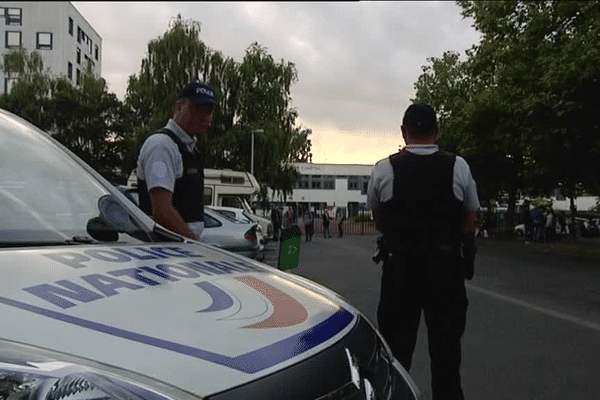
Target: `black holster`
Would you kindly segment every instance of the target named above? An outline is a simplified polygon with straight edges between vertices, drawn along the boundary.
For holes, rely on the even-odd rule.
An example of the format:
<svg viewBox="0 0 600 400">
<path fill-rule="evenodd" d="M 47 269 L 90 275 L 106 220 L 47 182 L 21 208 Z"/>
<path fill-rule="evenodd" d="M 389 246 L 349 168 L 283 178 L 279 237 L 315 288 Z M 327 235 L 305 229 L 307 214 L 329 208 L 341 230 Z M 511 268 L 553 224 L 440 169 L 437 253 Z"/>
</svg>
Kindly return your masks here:
<svg viewBox="0 0 600 400">
<path fill-rule="evenodd" d="M 474 277 L 474 271 L 475 255 L 477 252 L 477 247 L 475 242 L 474 233 L 466 233 L 462 235 L 459 251 L 459 255 L 462 272 L 465 279 L 470 280 Z"/>
<path fill-rule="evenodd" d="M 382 235 L 377 238 L 377 245 L 376 250 L 372 258 L 373 262 L 377 264 L 383 261 L 384 263 L 388 261 L 390 257 L 391 248 L 388 240 L 386 236 Z"/>
</svg>

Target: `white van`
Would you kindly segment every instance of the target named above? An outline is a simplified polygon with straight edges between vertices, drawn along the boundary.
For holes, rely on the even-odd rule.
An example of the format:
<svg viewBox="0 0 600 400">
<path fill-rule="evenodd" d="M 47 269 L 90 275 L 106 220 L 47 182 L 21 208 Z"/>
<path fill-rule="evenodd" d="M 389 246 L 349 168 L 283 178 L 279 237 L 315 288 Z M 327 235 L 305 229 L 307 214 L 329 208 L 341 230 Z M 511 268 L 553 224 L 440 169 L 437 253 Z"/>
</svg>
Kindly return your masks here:
<svg viewBox="0 0 600 400">
<path fill-rule="evenodd" d="M 210 169 L 204 169 L 204 205 L 244 208 L 243 201 L 253 195 L 260 191 L 260 187 L 255 177 L 248 172 L 241 171 Z"/>
<path fill-rule="evenodd" d="M 204 169 L 204 204 L 214 206 L 223 206 L 241 208 L 245 208 L 243 200 L 259 192 L 260 187 L 255 177 L 250 173 L 241 171 L 210 169 Z M 137 177 L 135 168 L 130 175 L 127 182 L 127 187 L 137 187 Z"/>
</svg>

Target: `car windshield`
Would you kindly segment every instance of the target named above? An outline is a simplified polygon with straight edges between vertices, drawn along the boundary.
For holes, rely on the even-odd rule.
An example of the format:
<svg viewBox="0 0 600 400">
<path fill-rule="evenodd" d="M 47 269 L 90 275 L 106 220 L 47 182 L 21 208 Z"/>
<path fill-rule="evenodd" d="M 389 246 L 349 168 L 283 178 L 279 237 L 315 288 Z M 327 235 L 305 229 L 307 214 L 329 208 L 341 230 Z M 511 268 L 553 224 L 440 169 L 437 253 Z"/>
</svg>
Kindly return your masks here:
<svg viewBox="0 0 600 400">
<path fill-rule="evenodd" d="M 118 191 L 109 190 L 110 185 L 91 169 L 85 167 L 46 134 L 27 122 L 5 111 L 0 110 L 0 213 L 0 247 L 26 246 L 48 244 L 138 241 L 152 240 L 153 221 L 142 213 L 126 203 Z"/>
</svg>

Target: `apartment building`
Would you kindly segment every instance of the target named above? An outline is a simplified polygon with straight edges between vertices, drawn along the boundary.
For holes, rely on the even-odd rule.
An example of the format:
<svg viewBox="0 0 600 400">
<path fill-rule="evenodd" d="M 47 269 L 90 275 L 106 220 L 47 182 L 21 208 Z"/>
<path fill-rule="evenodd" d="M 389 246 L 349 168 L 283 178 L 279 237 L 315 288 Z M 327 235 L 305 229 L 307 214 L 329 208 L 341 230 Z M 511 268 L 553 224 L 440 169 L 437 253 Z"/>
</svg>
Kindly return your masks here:
<svg viewBox="0 0 600 400">
<path fill-rule="evenodd" d="M 101 77 L 102 40 L 100 36 L 70 2 L 0 2 L 0 55 L 2 56 L 13 49 L 21 47 L 25 48 L 27 52 L 38 51 L 41 55 L 44 62 L 44 69 L 49 69 L 54 76 L 64 76 L 71 80 L 74 84 L 78 84 L 83 73 L 89 64 L 95 76 Z M 17 77 L 16 73 L 3 70 L 0 88 L 0 93 L 8 93 Z"/>
</svg>

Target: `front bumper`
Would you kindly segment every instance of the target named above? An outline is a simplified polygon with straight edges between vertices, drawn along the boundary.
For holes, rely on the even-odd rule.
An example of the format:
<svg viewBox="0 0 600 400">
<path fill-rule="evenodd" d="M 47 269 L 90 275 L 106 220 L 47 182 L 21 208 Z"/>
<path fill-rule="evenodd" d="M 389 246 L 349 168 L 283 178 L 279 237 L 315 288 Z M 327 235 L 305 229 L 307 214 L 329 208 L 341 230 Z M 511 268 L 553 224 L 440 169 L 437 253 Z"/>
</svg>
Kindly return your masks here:
<svg viewBox="0 0 600 400">
<path fill-rule="evenodd" d="M 333 346 L 310 358 L 288 368 L 242 386 L 207 397 L 211 400 L 252 399 L 321 400 L 381 399 L 414 400 L 418 399 L 418 389 L 408 374 L 392 356 L 381 338 L 364 317 L 359 316 L 359 321 L 350 333 Z"/>
</svg>

